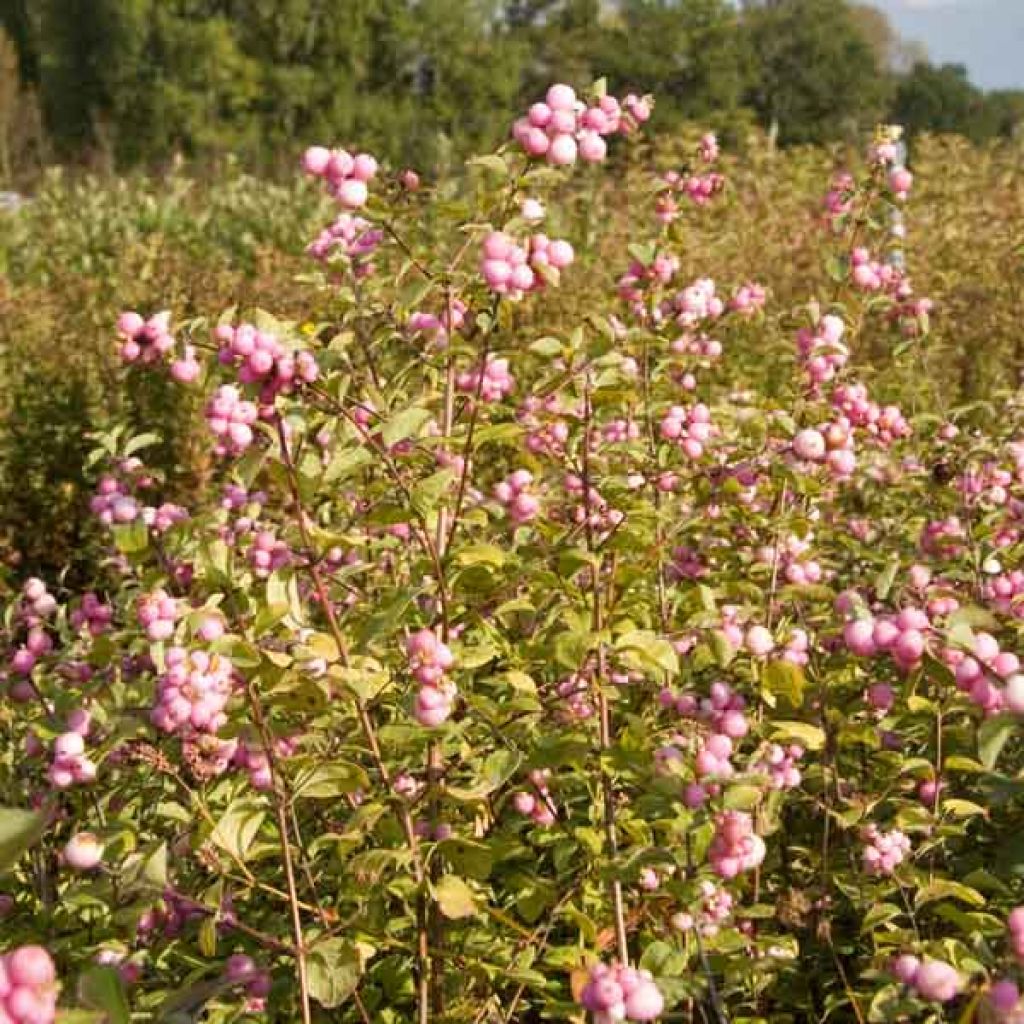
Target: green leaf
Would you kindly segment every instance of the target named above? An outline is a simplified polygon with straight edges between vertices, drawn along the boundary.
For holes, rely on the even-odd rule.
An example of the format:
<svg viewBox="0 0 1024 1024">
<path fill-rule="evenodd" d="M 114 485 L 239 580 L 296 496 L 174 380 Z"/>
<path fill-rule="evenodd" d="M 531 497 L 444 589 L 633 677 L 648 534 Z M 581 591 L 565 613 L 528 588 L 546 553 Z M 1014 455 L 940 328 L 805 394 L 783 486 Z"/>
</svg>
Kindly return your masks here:
<svg viewBox="0 0 1024 1024">
<path fill-rule="evenodd" d="M 498 175 L 504 176 L 508 176 L 508 167 L 505 160 L 501 155 L 495 153 L 480 156 L 476 156 L 466 161 L 468 167 L 480 167 Z"/>
<path fill-rule="evenodd" d="M 872 906 L 865 915 L 861 925 L 861 933 L 863 934 L 874 930 L 881 925 L 889 922 L 900 916 L 903 912 L 900 907 L 889 903 L 879 903 Z"/>
<path fill-rule="evenodd" d="M 670 675 L 676 675 L 679 671 L 678 655 L 670 641 L 651 630 L 632 630 L 618 636 L 615 641 L 615 649 L 622 655 L 635 655 L 641 663 L 641 667 L 656 668 Z"/>
<path fill-rule="evenodd" d="M 738 810 L 750 810 L 757 806 L 764 794 L 763 788 L 751 785 L 735 785 L 729 787 L 725 792 L 723 799 L 723 804 L 727 809 Z"/>
<path fill-rule="evenodd" d="M 198 1019 L 202 1007 L 210 1000 L 233 987 L 232 983 L 222 976 L 216 979 L 195 982 L 194 980 L 172 992 L 157 1009 L 157 1021 L 190 1022 Z"/>
<path fill-rule="evenodd" d="M 36 812 L 13 808 L 0 808 L 0 874 L 5 873 L 19 860 L 23 853 L 38 841 L 45 832 L 47 824 L 47 812 Z"/>
<path fill-rule="evenodd" d="M 442 469 L 419 481 L 413 487 L 411 496 L 413 508 L 422 516 L 426 518 L 430 516 L 446 494 L 452 493 L 452 485 L 456 478 L 454 471 L 450 469 Z"/>
<path fill-rule="evenodd" d="M 369 788 L 369 779 L 365 771 L 359 766 L 351 762 L 335 760 L 329 763 L 317 765 L 298 774 L 295 779 L 293 789 L 295 798 L 318 799 L 327 799 Z"/>
<path fill-rule="evenodd" d="M 302 647 L 303 653 L 308 653 L 309 657 L 322 659 L 328 662 L 333 662 L 339 659 L 340 653 L 337 643 L 331 635 L 323 633 L 315 633 L 303 640 Z"/>
<path fill-rule="evenodd" d="M 657 940 L 647 945 L 642 954 L 638 965 L 640 969 L 647 970 L 656 976 L 676 975 L 682 973 L 686 966 L 686 958 L 671 944 L 664 941 Z"/>
<path fill-rule="evenodd" d="M 971 801 L 955 798 L 950 798 L 942 801 L 941 807 L 943 812 L 959 818 L 981 815 L 987 815 L 987 809 Z"/>
<path fill-rule="evenodd" d="M 456 875 L 443 875 L 432 888 L 433 895 L 443 915 L 451 919 L 459 919 L 475 915 L 478 910 L 473 892 L 465 881 Z"/>
<path fill-rule="evenodd" d="M 361 960 L 357 948 L 350 941 L 340 938 L 331 938 L 314 945 L 309 954 L 307 965 L 310 996 L 323 1006 L 330 1009 L 341 1005 L 356 991 L 362 971 Z"/>
<path fill-rule="evenodd" d="M 482 800 L 503 786 L 517 771 L 521 761 L 520 756 L 514 752 L 506 749 L 499 749 L 487 756 L 484 761 L 473 785 L 466 787 L 449 786 L 446 793 L 454 799 L 469 802 L 474 802 Z"/>
<path fill-rule="evenodd" d="M 828 256 L 825 262 L 825 266 L 826 272 L 832 281 L 839 283 L 844 281 L 848 275 L 849 261 L 847 256 L 833 254 Z"/>
<path fill-rule="evenodd" d="M 650 265 L 654 261 L 657 251 L 655 243 L 642 244 L 638 243 L 632 243 L 627 246 L 627 250 L 630 256 L 645 267 Z"/>
<path fill-rule="evenodd" d="M 979 759 L 986 769 L 993 770 L 1003 748 L 1017 727 L 1017 721 L 1013 716 L 1004 714 L 988 718 L 981 723 L 977 730 Z"/>
<path fill-rule="evenodd" d="M 444 856 L 454 870 L 468 877 L 481 881 L 487 878 L 491 871 L 494 860 L 494 855 L 490 847 L 483 843 L 460 838 L 450 838 L 437 843 L 437 851 Z"/>
<path fill-rule="evenodd" d="M 247 853 L 266 817 L 266 811 L 262 803 L 254 799 L 241 798 L 232 802 L 218 822 L 210 837 L 213 843 L 233 855 L 236 859 L 244 861 Z"/>
<path fill-rule="evenodd" d="M 969 652 L 973 650 L 975 641 L 974 632 L 968 623 L 964 622 L 960 622 L 955 624 L 947 630 L 946 637 L 946 641 L 949 646 Z"/>
<path fill-rule="evenodd" d="M 484 543 L 478 543 L 459 548 L 454 557 L 454 562 L 461 566 L 470 566 L 480 564 L 484 564 L 499 568 L 504 564 L 506 559 L 505 552 L 496 545 Z"/>
<path fill-rule="evenodd" d="M 350 447 L 341 449 L 334 454 L 323 474 L 323 483 L 334 483 L 352 475 L 364 466 L 374 461 L 373 453 L 364 447 Z"/>
<path fill-rule="evenodd" d="M 711 648 L 718 666 L 723 669 L 728 667 L 735 658 L 735 649 L 722 630 L 713 630 L 711 633 Z"/>
<path fill-rule="evenodd" d="M 417 434 L 432 417 L 432 413 L 426 409 L 413 407 L 401 411 L 394 415 L 386 422 L 381 431 L 382 440 L 389 448 L 402 441 Z"/>
<path fill-rule="evenodd" d="M 766 691 L 774 696 L 782 696 L 794 707 L 800 707 L 803 702 L 806 685 L 806 678 L 802 668 L 794 663 L 782 659 L 769 662 L 764 668 L 762 675 L 762 686 Z"/>
<path fill-rule="evenodd" d="M 965 605 L 954 610 L 947 619 L 948 626 L 953 627 L 960 625 L 965 625 L 973 629 L 993 630 L 998 629 L 999 623 L 995 616 L 988 610 L 977 606 Z"/>
<path fill-rule="evenodd" d="M 140 867 L 139 877 L 151 885 L 162 889 L 167 885 L 168 877 L 168 849 L 165 841 L 157 845 L 147 854 L 143 857 Z"/>
<path fill-rule="evenodd" d="M 137 436 L 128 441 L 124 448 L 123 455 L 130 456 L 146 448 L 160 443 L 162 439 L 160 435 L 154 432 L 148 432 Z"/>
<path fill-rule="evenodd" d="M 78 999 L 91 1009 L 101 1011 L 105 1014 L 106 1024 L 130 1024 L 131 1018 L 130 1009 L 124 993 L 118 972 L 114 967 L 98 965 L 87 970 L 78 979 Z"/>
<path fill-rule="evenodd" d="M 888 596 L 900 567 L 900 560 L 894 557 L 876 579 L 874 589 L 879 600 L 885 600 Z"/>
<path fill-rule="evenodd" d="M 200 951 L 205 957 L 212 958 L 216 956 L 217 948 L 217 936 L 218 932 L 216 919 L 211 914 L 203 920 L 199 928 L 198 937 L 198 946 Z"/>
<path fill-rule="evenodd" d="M 136 554 L 145 550 L 148 546 L 149 537 L 147 528 L 141 517 L 128 524 L 120 524 L 113 526 L 112 530 L 116 547 L 123 554 Z"/>
<path fill-rule="evenodd" d="M 985 897 L 975 889 L 956 881 L 945 879 L 937 879 L 919 890 L 914 900 L 915 908 L 919 908 L 929 903 L 945 899 L 952 898 L 976 907 L 984 907 L 986 903 Z"/>
<path fill-rule="evenodd" d="M 782 721 L 774 723 L 772 738 L 776 740 L 784 739 L 798 742 L 809 750 L 820 750 L 824 745 L 826 736 L 823 729 L 812 724 L 794 721 Z"/>
<path fill-rule="evenodd" d="M 528 350 L 543 357 L 553 357 L 560 354 L 564 344 L 557 338 L 549 336 L 545 336 L 536 340 L 529 345 Z"/>
</svg>

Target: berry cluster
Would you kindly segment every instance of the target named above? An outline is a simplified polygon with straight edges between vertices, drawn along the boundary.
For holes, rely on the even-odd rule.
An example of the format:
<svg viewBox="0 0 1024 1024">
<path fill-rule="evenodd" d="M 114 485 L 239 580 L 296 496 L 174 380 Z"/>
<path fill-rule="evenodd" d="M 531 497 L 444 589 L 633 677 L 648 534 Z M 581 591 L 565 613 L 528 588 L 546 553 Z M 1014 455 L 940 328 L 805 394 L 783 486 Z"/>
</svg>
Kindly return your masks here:
<svg viewBox="0 0 1024 1024">
<path fill-rule="evenodd" d="M 849 348 L 842 341 L 845 331 L 845 325 L 839 317 L 828 313 L 821 318 L 813 330 L 806 328 L 799 329 L 796 340 L 798 352 L 811 389 L 815 392 L 821 384 L 831 381 L 846 364 L 850 356 Z"/>
<path fill-rule="evenodd" d="M 865 844 L 861 856 L 863 868 L 868 875 L 890 876 L 910 853 L 911 847 L 910 839 L 901 830 L 882 831 L 872 823 L 862 830 L 861 837 Z"/>
<path fill-rule="evenodd" d="M 232 385 L 221 385 L 207 403 L 205 414 L 209 428 L 218 439 L 215 449 L 217 455 L 242 455 L 254 441 L 253 425 L 259 417 L 259 410 L 254 402 L 244 399 L 239 389 Z"/>
<path fill-rule="evenodd" d="M 556 811 L 550 792 L 549 783 L 551 774 L 550 769 L 536 769 L 530 772 L 530 780 L 533 790 L 518 791 L 513 798 L 513 804 L 517 812 L 532 819 L 535 824 L 545 827 L 552 825 L 556 819 Z"/>
<path fill-rule="evenodd" d="M 56 789 L 66 789 L 76 784 L 89 784 L 96 778 L 97 766 L 85 753 L 85 738 L 89 730 L 89 721 L 87 715 L 77 729 L 73 728 L 57 736 L 53 745 L 53 759 L 47 774 L 50 782 Z"/>
<path fill-rule="evenodd" d="M 515 379 L 509 370 L 509 360 L 506 358 L 489 355 L 483 365 L 460 373 L 456 377 L 456 385 L 460 391 L 476 396 L 478 394 L 481 401 L 489 403 L 499 402 L 515 389 Z"/>
<path fill-rule="evenodd" d="M 221 325 L 215 329 L 214 335 L 220 346 L 218 358 L 223 365 L 237 366 L 239 382 L 243 384 L 256 384 L 260 386 L 259 401 L 266 405 L 271 404 L 277 394 L 289 391 L 298 383 L 310 383 L 317 379 L 318 369 L 314 356 L 308 351 L 291 352 L 273 335 L 245 323 L 236 327 Z"/>
<path fill-rule="evenodd" d="M 533 104 L 525 117 L 518 119 L 513 126 L 512 135 L 530 157 L 543 158 L 553 166 L 570 166 L 579 158 L 590 163 L 602 162 L 607 154 L 606 136 L 617 133 L 624 134 L 648 120 L 651 112 L 650 101 L 631 94 L 621 102 L 609 95 L 602 96 L 595 104 L 589 107 L 577 98 L 575 91 L 566 84 L 555 84 L 548 89 L 544 101 Z"/>
<path fill-rule="evenodd" d="M 437 314 L 420 311 L 414 312 L 409 316 L 408 329 L 413 334 L 420 333 L 426 335 L 440 347 L 446 347 L 451 332 L 461 330 L 466 323 L 467 305 L 460 299 L 452 298 L 449 309 L 447 305 Z"/>
<path fill-rule="evenodd" d="M 55 966 L 49 952 L 41 946 L 21 946 L 0 957 L 0 1005 L 3 1020 L 15 1024 L 53 1024 L 56 1017 L 56 1005 L 57 989 Z"/>
<path fill-rule="evenodd" d="M 526 470 L 517 470 L 495 485 L 493 493 L 496 500 L 502 504 L 510 520 L 517 525 L 528 522 L 537 516 L 540 510 L 540 500 L 530 489 L 533 483 L 533 474 Z"/>
<path fill-rule="evenodd" d="M 91 636 L 99 636 L 109 628 L 113 620 L 114 610 L 112 606 L 103 602 L 94 592 L 89 591 L 84 594 L 79 604 L 71 613 L 69 619 L 72 627 L 77 630 L 86 629 Z"/>
<path fill-rule="evenodd" d="M 151 714 L 152 723 L 166 733 L 215 732 L 227 722 L 225 709 L 233 690 L 233 665 L 225 656 L 201 651 L 189 651 L 181 647 L 168 648 L 166 656 L 166 671 L 159 677 L 157 689 L 157 703 Z"/>
<path fill-rule="evenodd" d="M 599 963 L 591 967 L 588 980 L 579 997 L 580 1004 L 594 1015 L 594 1024 L 619 1024 L 622 1020 L 637 1021 L 654 1021 L 663 1013 L 665 1002 L 650 972 L 621 966 L 617 964 L 609 965 Z"/>
<path fill-rule="evenodd" d="M 339 215 L 337 219 L 325 228 L 320 233 L 306 248 L 307 255 L 324 264 L 332 263 L 339 257 L 344 257 L 350 264 L 354 275 L 358 280 L 367 277 L 374 273 L 373 255 L 384 239 L 384 232 L 363 218 L 346 212 Z"/>
<path fill-rule="evenodd" d="M 805 752 L 803 747 L 795 744 L 785 747 L 773 743 L 769 747 L 763 759 L 754 766 L 754 771 L 768 776 L 770 789 L 775 790 L 793 789 L 801 785 L 802 775 L 798 765 Z"/>
<path fill-rule="evenodd" d="M 449 718 L 452 712 L 457 691 L 455 684 L 446 677 L 446 673 L 454 664 L 454 656 L 448 646 L 444 643 L 429 629 L 422 629 L 407 638 L 406 651 L 409 662 L 409 670 L 420 686 L 415 702 L 414 715 L 420 724 L 429 727 L 439 726 Z"/>
<path fill-rule="evenodd" d="M 18 610 L 18 617 L 29 627 L 37 625 L 54 614 L 57 607 L 57 601 L 53 594 L 49 592 L 45 582 L 38 578 L 32 576 L 23 584 Z"/>
<path fill-rule="evenodd" d="M 142 595 L 137 602 L 137 614 L 138 620 L 145 630 L 148 638 L 155 642 L 170 639 L 173 635 L 176 623 L 182 613 L 179 600 L 167 593 L 162 587 L 150 593 Z"/>
<path fill-rule="evenodd" d="M 356 209 L 365 205 L 368 199 L 368 183 L 377 175 L 378 163 L 374 157 L 363 152 L 353 156 L 342 148 L 330 150 L 322 146 L 311 146 L 303 154 L 303 168 L 310 176 L 320 178 L 325 182 L 330 193 L 341 205 L 349 209 Z"/>
<path fill-rule="evenodd" d="M 254 534 L 247 552 L 247 559 L 255 575 L 259 578 L 267 578 L 273 571 L 288 565 L 292 559 L 292 553 L 286 542 L 278 538 L 274 532 L 269 530 L 260 530 Z"/>
<path fill-rule="evenodd" d="M 144 364 L 159 362 L 174 348 L 175 341 L 170 329 L 170 311 L 162 311 L 144 319 L 138 312 L 128 311 L 120 314 L 117 321 L 117 329 L 122 341 L 120 349 L 121 358 L 127 363 L 137 362 Z"/>
<path fill-rule="evenodd" d="M 933 1002 L 944 1003 L 952 1001 L 961 991 L 963 982 L 955 968 L 945 962 L 934 960 L 920 960 L 911 954 L 902 954 L 894 959 L 891 965 L 891 970 L 894 976 L 907 987 L 915 991 L 920 998 Z"/>
<path fill-rule="evenodd" d="M 715 818 L 715 832 L 709 848 L 709 860 L 713 871 L 724 879 L 734 878 L 742 872 L 754 870 L 763 862 L 766 851 L 765 842 L 754 831 L 752 818 L 748 813 L 739 811 L 724 811 Z"/>
<path fill-rule="evenodd" d="M 493 293 L 517 300 L 528 293 L 542 289 L 548 280 L 557 280 L 557 272 L 571 265 L 575 256 L 572 246 L 568 241 L 548 238 L 545 234 L 533 234 L 522 245 L 504 231 L 492 231 L 483 240 L 480 270 L 485 282 Z"/>
<path fill-rule="evenodd" d="M 689 407 L 672 405 L 662 417 L 659 427 L 659 432 L 662 439 L 674 442 L 689 459 L 699 459 L 704 453 L 706 445 L 716 432 L 711 420 L 710 409 L 701 402 Z"/>
</svg>

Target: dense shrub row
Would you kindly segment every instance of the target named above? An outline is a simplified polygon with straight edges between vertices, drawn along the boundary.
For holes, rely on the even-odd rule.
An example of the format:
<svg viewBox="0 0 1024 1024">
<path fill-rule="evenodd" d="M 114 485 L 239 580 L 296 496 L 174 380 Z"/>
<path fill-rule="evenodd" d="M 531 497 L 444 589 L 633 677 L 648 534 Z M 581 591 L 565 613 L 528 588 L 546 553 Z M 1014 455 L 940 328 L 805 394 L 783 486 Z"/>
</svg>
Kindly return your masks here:
<svg viewBox="0 0 1024 1024">
<path fill-rule="evenodd" d="M 8 402 L 48 410 L 35 424 L 88 450 L 89 493 L 31 476 L 32 438 L 16 419 L 5 470 L 17 501 L 48 492 L 57 509 L 11 526 L 84 576 L 19 574 L 3 614 L 0 776 L 1 1021 L 90 1021 L 381 1021 L 696 1020 L 1019 1021 L 1024 938 L 1021 759 L 1024 483 L 1024 402 L 1013 384 L 1015 153 L 934 144 L 907 175 L 885 130 L 849 169 L 818 152 L 724 160 L 708 134 L 655 153 L 641 132 L 648 100 L 591 95 L 583 106 L 561 85 L 527 115 L 551 145 L 527 137 L 472 163 L 466 180 L 433 190 L 360 154 L 313 146 L 303 162 L 337 202 L 239 185 L 228 218 L 254 210 L 284 240 L 298 221 L 318 265 L 297 284 L 298 252 L 188 228 L 178 183 L 149 207 L 158 231 L 98 192 L 54 190 L 15 227 L 24 243 L 9 260 Z M 51 527 L 62 501 L 97 546 L 89 560 Z M 66 244 L 70 300 L 46 284 Z M 233 285 L 216 259 L 225 250 L 254 275 Z M 546 155 L 566 135 L 594 166 Z M 82 391 L 75 419 L 57 405 L 74 381 Z M 108 215 L 77 220 L 73 195 Z M 972 276 L 942 276 L 951 260 L 971 261 Z M 892 227 L 909 200 L 907 246 Z M 51 262 L 32 225 L 51 224 Z M 957 388 L 981 388 L 978 400 L 957 405 Z"/>
<path fill-rule="evenodd" d="M 93 555 L 86 508 L 93 475 L 83 470 L 92 432 L 125 418 L 140 429 L 157 421 L 163 441 L 149 462 L 167 476 L 173 494 L 186 493 L 206 471 L 206 460 L 191 434 L 196 409 L 163 381 L 132 374 L 126 387 L 113 371 L 115 354 L 109 342 L 109 309 L 117 304 L 146 309 L 169 306 L 183 319 L 212 309 L 259 304 L 296 316 L 314 299 L 306 283 L 311 264 L 302 251 L 326 217 L 320 199 L 307 186 L 278 187 L 230 170 L 215 186 L 174 175 L 162 180 L 71 180 L 54 175 L 23 213 L 5 216 L 0 245 L 0 483 L 6 498 L 0 509 L 0 552 L 36 572 L 88 566 Z M 916 409 L 940 411 L 1011 384 L 1023 360 L 1016 321 L 1024 276 L 1019 225 L 1022 214 L 1021 149 L 1010 145 L 980 150 L 954 139 L 922 141 L 913 152 L 921 183 L 908 224 L 907 252 L 916 278 L 937 302 L 929 347 L 893 364 L 887 338 L 868 334 L 859 342 L 862 362 L 884 372 L 880 383 L 889 395 L 911 395 Z M 715 202 L 714 219 L 683 202 L 677 249 L 684 274 L 739 278 L 756 255 L 774 302 L 752 345 L 738 342 L 749 358 L 786 343 L 788 326 L 779 314 L 826 285 L 829 270 L 818 257 L 821 180 L 842 157 L 814 149 L 774 153 L 754 143 L 741 159 L 724 158 L 728 186 Z M 632 196 L 651 166 L 668 169 L 686 144 L 664 140 L 650 153 L 646 143 L 612 157 L 616 187 L 597 174 L 578 176 L 559 188 L 559 217 L 587 272 L 569 277 L 548 315 L 553 328 L 568 323 L 608 293 L 633 237 Z M 756 370 L 762 387 L 774 389 L 786 374 L 762 363 Z M 438 186 L 437 199 L 448 200 L 471 187 L 470 180 Z"/>
</svg>

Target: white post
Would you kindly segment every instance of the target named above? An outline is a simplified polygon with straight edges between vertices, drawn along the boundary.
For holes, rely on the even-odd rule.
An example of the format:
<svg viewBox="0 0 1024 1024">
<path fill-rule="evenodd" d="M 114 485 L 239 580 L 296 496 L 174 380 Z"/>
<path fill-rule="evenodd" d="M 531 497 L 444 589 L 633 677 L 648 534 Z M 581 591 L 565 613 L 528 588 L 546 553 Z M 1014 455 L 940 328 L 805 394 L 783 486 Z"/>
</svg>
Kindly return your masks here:
<svg viewBox="0 0 1024 1024">
<path fill-rule="evenodd" d="M 890 227 L 890 233 L 893 243 L 887 257 L 887 263 L 899 269 L 904 269 L 905 263 L 904 243 L 906 236 L 906 226 L 903 210 L 895 206 L 891 214 Z M 892 126 L 896 134 L 895 144 L 896 150 L 896 156 L 893 165 L 893 170 L 899 170 L 905 168 L 907 156 L 907 148 L 901 126 Z"/>
</svg>

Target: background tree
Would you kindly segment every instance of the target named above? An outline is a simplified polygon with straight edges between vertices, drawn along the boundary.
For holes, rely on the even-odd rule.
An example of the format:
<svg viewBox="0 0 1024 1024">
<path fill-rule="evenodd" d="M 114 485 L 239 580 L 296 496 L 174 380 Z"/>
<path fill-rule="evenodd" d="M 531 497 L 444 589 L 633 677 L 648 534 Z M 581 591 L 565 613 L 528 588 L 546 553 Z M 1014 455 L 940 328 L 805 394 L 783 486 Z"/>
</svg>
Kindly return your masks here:
<svg viewBox="0 0 1024 1024">
<path fill-rule="evenodd" d="M 0 24 L 14 42 L 24 110 L 37 94 L 57 156 L 70 163 L 93 164 L 100 160 L 118 169 L 158 167 L 176 155 L 207 162 L 234 155 L 250 168 L 273 173 L 293 163 L 296 140 L 355 141 L 393 162 L 441 172 L 453 161 L 505 138 L 510 122 L 555 79 L 582 84 L 604 76 L 613 92 L 651 92 L 659 97 L 653 129 L 673 134 L 685 121 L 698 121 L 730 136 L 756 118 L 765 129 L 777 123 L 782 144 L 829 141 L 850 136 L 875 120 L 891 115 L 918 130 L 965 132 L 975 139 L 1010 133 L 1020 119 L 1020 97 L 1012 91 L 987 97 L 958 68 L 929 66 L 919 45 L 903 41 L 883 13 L 866 2 L 839 0 L 556 0 L 169 0 L 0 0 Z M 8 131 L 10 152 L 39 153 L 37 119 L 20 117 Z M 19 155 L 14 164 L 39 164 Z"/>
<path fill-rule="evenodd" d="M 724 0 L 623 0 L 614 26 L 607 34 L 603 66 L 613 87 L 658 95 L 654 128 L 670 128 L 683 119 L 708 121 L 718 127 L 730 124 L 742 105 L 752 69 L 746 37 L 739 31 L 737 12 Z"/>
<path fill-rule="evenodd" d="M 876 53 L 855 20 L 848 5 L 834 0 L 774 0 L 766 4 L 748 5 L 743 16 L 756 66 L 755 83 L 748 93 L 748 99 L 765 124 L 777 123 L 780 141 L 788 143 L 817 143 L 852 135 L 878 118 L 885 109 L 889 84 Z"/>
<path fill-rule="evenodd" d="M 937 133 L 962 133 L 974 139 L 989 137 L 991 132 L 982 92 L 970 83 L 964 66 L 956 64 L 945 64 L 938 66 L 928 63 L 917 63 L 898 85 L 893 101 L 893 118 L 911 132 L 926 131 Z"/>
</svg>

